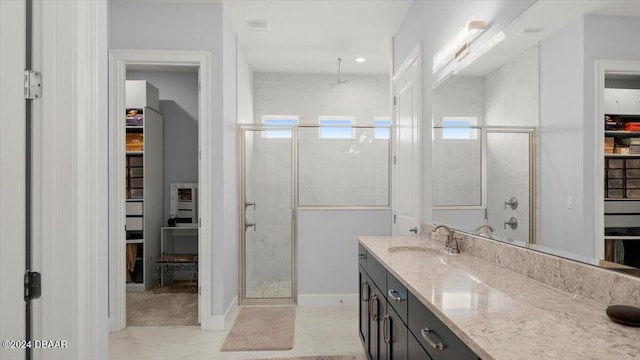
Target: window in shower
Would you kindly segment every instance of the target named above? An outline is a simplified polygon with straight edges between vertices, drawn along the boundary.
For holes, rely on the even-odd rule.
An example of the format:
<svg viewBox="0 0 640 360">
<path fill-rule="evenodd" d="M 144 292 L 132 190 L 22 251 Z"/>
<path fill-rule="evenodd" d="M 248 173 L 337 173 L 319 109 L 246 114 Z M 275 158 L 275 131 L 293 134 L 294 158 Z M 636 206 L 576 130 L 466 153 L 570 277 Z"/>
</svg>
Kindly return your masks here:
<svg viewBox="0 0 640 360">
<path fill-rule="evenodd" d="M 319 131 L 319 139 L 353 139 L 355 135 L 354 129 L 351 127 L 354 123 L 354 118 L 341 116 L 342 117 L 330 116 L 319 116 L 319 122 L 320 126 Z"/>
<path fill-rule="evenodd" d="M 470 127 L 477 125 L 477 118 L 473 117 L 444 117 L 442 121 L 442 140 L 470 140 L 477 139 L 477 131 L 476 131 Z"/>
<path fill-rule="evenodd" d="M 383 139 L 388 140 L 390 137 L 390 132 L 391 122 L 390 118 L 386 117 L 374 117 L 374 139 Z"/>
<path fill-rule="evenodd" d="M 292 135 L 290 128 L 298 124 L 299 120 L 299 116 L 285 115 L 262 115 L 262 120 L 265 125 L 271 125 L 274 129 L 268 129 L 263 132 L 263 137 L 269 139 L 291 139 Z"/>
</svg>

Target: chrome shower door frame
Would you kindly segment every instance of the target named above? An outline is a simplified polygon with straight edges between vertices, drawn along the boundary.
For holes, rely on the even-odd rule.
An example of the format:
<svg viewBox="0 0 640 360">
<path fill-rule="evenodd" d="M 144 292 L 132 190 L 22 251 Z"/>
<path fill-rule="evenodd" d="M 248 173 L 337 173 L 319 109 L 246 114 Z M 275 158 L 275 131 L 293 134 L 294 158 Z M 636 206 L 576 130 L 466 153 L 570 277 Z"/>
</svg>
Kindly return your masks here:
<svg viewBox="0 0 640 360">
<path fill-rule="evenodd" d="M 298 281 L 297 270 L 298 266 L 297 245 L 297 211 L 298 196 L 297 183 L 297 147 L 298 135 L 297 126 L 280 126 L 253 124 L 239 124 L 237 134 L 237 172 L 239 184 L 238 191 L 238 242 L 238 305 L 280 305 L 297 304 L 298 290 Z M 246 219 L 246 209 L 244 205 L 247 201 L 246 194 L 246 173 L 245 169 L 246 161 L 245 144 L 247 131 L 259 132 L 269 130 L 280 129 L 292 131 L 291 148 L 291 215 L 291 296 L 275 298 L 247 298 L 247 286 L 246 231 L 245 225 Z"/>
</svg>

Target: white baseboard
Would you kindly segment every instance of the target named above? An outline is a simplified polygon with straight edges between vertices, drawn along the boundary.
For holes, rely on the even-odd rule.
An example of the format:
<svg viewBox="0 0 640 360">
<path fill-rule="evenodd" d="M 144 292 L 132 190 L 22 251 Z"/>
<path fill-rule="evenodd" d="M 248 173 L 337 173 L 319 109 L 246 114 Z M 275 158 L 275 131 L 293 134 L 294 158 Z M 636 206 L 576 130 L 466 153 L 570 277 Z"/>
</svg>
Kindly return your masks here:
<svg viewBox="0 0 640 360">
<path fill-rule="evenodd" d="M 359 304 L 359 298 L 358 294 L 298 294 L 298 306 L 304 307 L 323 306 L 354 306 Z"/>
<path fill-rule="evenodd" d="M 203 330 L 222 331 L 226 329 L 227 324 L 231 325 L 232 318 L 235 314 L 237 310 L 238 306 L 238 300 L 236 295 L 231 302 L 223 315 L 212 316 L 209 322 L 207 327 L 203 326 L 202 329 Z"/>
</svg>

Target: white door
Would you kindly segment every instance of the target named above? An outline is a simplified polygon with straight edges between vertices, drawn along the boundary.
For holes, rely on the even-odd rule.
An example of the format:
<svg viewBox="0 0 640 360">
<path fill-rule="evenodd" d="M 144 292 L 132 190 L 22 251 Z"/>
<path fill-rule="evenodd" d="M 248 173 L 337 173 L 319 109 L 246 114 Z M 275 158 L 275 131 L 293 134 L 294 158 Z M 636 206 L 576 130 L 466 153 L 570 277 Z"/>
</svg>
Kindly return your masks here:
<svg viewBox="0 0 640 360">
<path fill-rule="evenodd" d="M 0 320 L 0 340 L 16 340 L 25 339 L 25 303 L 23 299 L 23 278 L 25 271 L 25 104 L 23 74 L 25 67 L 25 0 L 0 1 L 0 83 L 1 90 L 0 103 Z M 0 359 L 25 359 L 24 350 L 7 348 L 4 343 L 0 350 Z"/>
<path fill-rule="evenodd" d="M 422 194 L 422 170 L 421 121 L 421 75 L 420 46 L 417 45 L 394 76 L 394 124 L 395 128 L 393 147 L 393 191 L 392 195 L 393 221 L 393 235 L 399 235 L 418 234 L 421 218 Z"/>
</svg>

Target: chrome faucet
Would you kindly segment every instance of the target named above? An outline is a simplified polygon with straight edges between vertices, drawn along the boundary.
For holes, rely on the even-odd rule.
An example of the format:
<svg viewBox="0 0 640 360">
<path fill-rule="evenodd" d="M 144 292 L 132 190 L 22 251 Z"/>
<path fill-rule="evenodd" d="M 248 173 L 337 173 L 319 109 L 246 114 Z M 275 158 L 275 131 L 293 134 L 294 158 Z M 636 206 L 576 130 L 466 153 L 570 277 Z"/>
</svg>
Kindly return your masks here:
<svg viewBox="0 0 640 360">
<path fill-rule="evenodd" d="M 479 226 L 475 229 L 476 234 L 479 235 L 483 234 L 490 235 L 490 233 L 494 231 L 494 229 L 488 224 L 484 224 Z"/>
<path fill-rule="evenodd" d="M 447 252 L 452 253 L 460 253 L 457 239 L 454 235 L 453 232 L 448 226 L 444 225 L 437 225 L 432 231 L 433 233 L 437 232 L 441 228 L 445 230 L 446 232 L 445 248 Z"/>
</svg>

